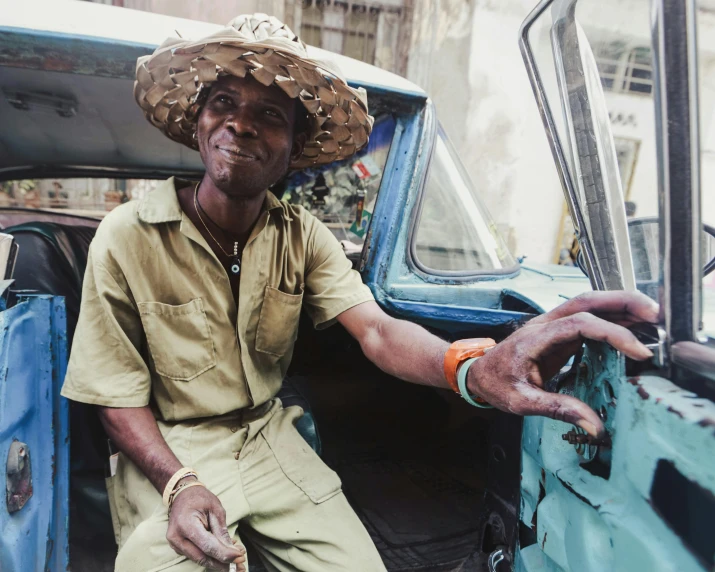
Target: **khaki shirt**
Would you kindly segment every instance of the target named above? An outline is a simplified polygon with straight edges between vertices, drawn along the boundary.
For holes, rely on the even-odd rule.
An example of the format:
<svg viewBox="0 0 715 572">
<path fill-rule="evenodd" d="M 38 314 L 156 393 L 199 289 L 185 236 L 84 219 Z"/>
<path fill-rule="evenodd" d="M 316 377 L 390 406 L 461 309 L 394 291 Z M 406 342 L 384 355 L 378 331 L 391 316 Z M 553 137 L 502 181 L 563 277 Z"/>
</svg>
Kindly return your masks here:
<svg viewBox="0 0 715 572">
<path fill-rule="evenodd" d="M 301 308 L 303 304 L 317 328 L 328 327 L 341 312 L 374 298 L 350 264 L 333 234 L 302 207 L 286 204 L 268 192 L 265 207 L 243 251 L 238 308 L 232 294 L 228 276 L 200 233 L 180 208 L 173 177 L 143 199 L 116 207 L 102 222 L 90 247 L 83 288 L 81 309 L 62 395 L 77 401 L 113 407 L 142 407 L 152 403 L 159 417 L 169 421 L 214 416 L 265 403 L 277 394 L 291 359 Z"/>
</svg>

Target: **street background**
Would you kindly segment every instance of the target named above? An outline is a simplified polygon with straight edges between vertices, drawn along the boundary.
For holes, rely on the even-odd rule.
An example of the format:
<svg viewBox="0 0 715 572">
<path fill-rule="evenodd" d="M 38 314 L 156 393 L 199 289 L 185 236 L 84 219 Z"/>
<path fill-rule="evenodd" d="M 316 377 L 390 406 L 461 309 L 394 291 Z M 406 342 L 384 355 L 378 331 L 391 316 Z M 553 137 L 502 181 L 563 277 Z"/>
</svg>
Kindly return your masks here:
<svg viewBox="0 0 715 572">
<path fill-rule="evenodd" d="M 325 0 L 95 0 L 107 4 L 224 25 L 240 13 L 263 12 L 274 15 L 292 28 L 306 43 L 361 60 L 403 76 L 422 87 L 434 101 L 439 118 L 513 254 L 538 263 L 571 262 L 567 254 L 573 234 L 551 154 L 517 43 L 519 27 L 537 0 L 394 0 L 347 2 Z M 594 50 L 614 134 L 625 198 L 636 217 L 657 215 L 657 189 L 650 36 L 649 0 L 580 0 L 578 17 Z M 698 13 L 703 209 L 704 222 L 715 224 L 715 0 L 700 0 Z M 111 210 L 128 195 L 125 183 L 86 179 L 57 181 L 15 182 L 11 193 L 0 195 L 0 203 L 34 207 L 64 207 Z M 550 54 L 548 30 L 536 30 L 534 42 L 537 53 Z M 131 182 L 133 199 L 152 189 L 152 181 Z M 554 65 L 544 56 L 543 74 L 547 84 Z M 551 100 L 555 115 L 560 112 L 556 96 Z M 72 203 L 75 194 L 83 195 L 82 205 Z"/>
</svg>

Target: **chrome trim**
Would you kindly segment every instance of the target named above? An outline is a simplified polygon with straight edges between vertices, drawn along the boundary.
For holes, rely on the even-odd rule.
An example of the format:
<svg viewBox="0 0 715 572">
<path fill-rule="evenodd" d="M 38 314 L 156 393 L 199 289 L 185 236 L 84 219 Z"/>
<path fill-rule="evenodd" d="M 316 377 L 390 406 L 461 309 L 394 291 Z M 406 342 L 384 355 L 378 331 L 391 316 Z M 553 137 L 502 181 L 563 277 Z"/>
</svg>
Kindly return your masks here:
<svg viewBox="0 0 715 572">
<path fill-rule="evenodd" d="M 542 0 L 523 22 L 519 32 L 519 46 L 540 114 L 546 131 L 549 144 L 556 163 L 558 174 L 581 248 L 591 284 L 593 290 L 605 290 L 604 278 L 599 273 L 592 240 L 588 233 L 584 217 L 579 205 L 577 192 L 572 183 L 572 178 L 568 175 L 570 171 L 546 96 L 541 79 L 529 41 L 528 34 L 533 24 L 555 0 Z"/>
<path fill-rule="evenodd" d="M 489 556 L 488 561 L 488 568 L 489 572 L 497 572 L 497 566 L 506 559 L 503 548 L 498 548 L 492 552 Z"/>
<path fill-rule="evenodd" d="M 688 370 L 714 382 L 715 382 L 715 348 L 700 343 L 684 341 L 676 343 L 671 346 L 671 355 L 672 363 L 687 368 Z"/>
<path fill-rule="evenodd" d="M 665 324 L 668 354 L 674 343 L 685 341 L 696 341 L 701 322 L 702 308 L 701 275 L 702 270 L 700 236 L 701 225 L 699 157 L 699 138 L 695 6 L 694 0 L 654 0 L 652 33 L 653 37 L 656 137 L 658 164 L 658 182 L 660 233 L 660 252 L 662 263 L 660 282 L 661 324 Z M 689 225 L 690 229 L 684 229 L 683 224 Z"/>
<path fill-rule="evenodd" d="M 551 44 L 557 71 L 556 76 L 562 103 L 568 110 L 564 116 L 573 163 L 576 186 L 579 192 L 589 225 L 587 229 L 598 263 L 598 269 L 607 290 L 636 290 L 624 202 L 612 135 L 599 75 L 598 84 L 589 86 L 588 79 L 596 66 L 590 45 L 577 20 L 575 14 L 577 0 L 564 0 L 556 3 L 552 11 L 558 10 L 557 14 L 552 14 Z M 597 124 L 607 133 L 605 141 L 597 136 Z M 591 183 L 584 187 L 584 181 Z"/>
</svg>

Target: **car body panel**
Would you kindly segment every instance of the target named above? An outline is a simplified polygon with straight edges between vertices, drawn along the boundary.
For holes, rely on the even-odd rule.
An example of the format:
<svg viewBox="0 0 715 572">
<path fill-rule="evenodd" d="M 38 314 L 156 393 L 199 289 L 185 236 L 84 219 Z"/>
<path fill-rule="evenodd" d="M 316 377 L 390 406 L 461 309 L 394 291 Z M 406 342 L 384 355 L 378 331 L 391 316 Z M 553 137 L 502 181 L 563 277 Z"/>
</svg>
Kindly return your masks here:
<svg viewBox="0 0 715 572">
<path fill-rule="evenodd" d="M 67 339 L 64 300 L 58 297 L 42 296 L 26 296 L 14 306 L 0 313 L 0 455 L 7 481 L 2 492 L 3 500 L 0 509 L 0 570 L 66 570 L 69 564 L 68 544 L 69 434 L 68 401 L 59 395 L 67 360 Z M 10 475 L 17 466 L 16 454 L 21 455 L 28 475 L 18 475 L 25 479 L 24 499 L 13 499 L 7 490 L 13 482 L 19 488 L 23 485 Z"/>
<path fill-rule="evenodd" d="M 549 389 L 579 398 L 599 414 L 607 430 L 607 438 L 593 441 L 574 425 L 543 418 L 525 418 L 522 439 L 522 470 L 519 544 L 515 556 L 515 569 L 520 572 L 585 572 L 605 570 L 699 571 L 712 570 L 715 560 L 711 521 L 715 513 L 715 404 L 708 398 L 707 385 L 692 371 L 678 370 L 667 360 L 668 330 L 662 323 L 637 332 L 655 353 L 650 363 L 634 364 L 605 343 L 588 342 L 569 373 L 549 381 Z M 564 144 L 554 124 L 554 114 L 562 113 L 562 123 L 576 126 L 580 145 L 572 145 L 571 153 L 586 162 L 602 152 L 599 145 L 613 147 L 612 133 L 606 128 L 604 138 L 595 138 L 590 122 L 610 122 L 604 105 L 590 105 L 589 97 L 602 100 L 601 82 L 594 82 L 592 93 L 582 91 L 584 73 L 598 73 L 588 42 L 576 18 L 576 0 L 542 0 L 527 18 L 521 29 L 521 49 L 564 189 L 581 232 L 579 239 L 584 251 L 614 263 L 612 248 L 623 236 L 622 204 L 615 204 L 611 213 L 593 179 L 576 180 L 568 171 Z M 534 56 L 537 39 L 532 47 L 529 29 L 540 18 L 554 56 L 544 68 L 555 64 L 558 77 L 571 76 L 569 90 L 560 91 L 551 110 Z M 684 215 L 670 232 L 668 250 L 684 268 L 691 262 L 675 245 L 686 235 L 698 235 L 700 227 L 699 214 Z M 679 54 L 678 71 L 694 66 L 691 49 L 678 51 L 681 42 L 693 41 L 684 19 L 670 18 L 669 23 L 673 53 Z M 699 157 L 677 154 L 678 163 L 659 155 L 659 198 L 661 213 L 666 209 L 664 172 L 697 170 Z M 656 26 L 666 9 L 675 12 L 693 8 L 695 2 L 653 2 L 650 14 L 646 3 L 639 3 L 643 17 Z M 674 311 L 662 285 L 686 279 L 665 261 L 661 272 L 661 315 Z M 712 375 L 715 369 L 705 347 L 686 341 L 703 371 L 703 376 Z M 586 260 L 596 287 L 617 290 L 627 282 L 610 284 L 610 278 Z M 605 176 L 618 177 L 614 161 L 595 161 Z M 678 304 L 692 303 L 698 294 L 683 287 Z M 659 50 L 663 50 L 654 28 L 653 48 L 654 68 L 658 69 Z M 686 98 L 676 98 L 679 113 L 694 112 Z M 605 11 L 614 34 L 618 31 L 616 12 Z M 654 80 L 656 102 L 665 96 L 665 87 Z M 668 83 L 668 91 L 680 92 L 682 76 Z M 656 115 L 656 124 L 668 123 L 667 132 L 679 122 Z M 583 198 L 572 190 L 576 183 L 588 182 Z M 583 240 L 592 232 L 599 233 L 592 244 Z M 661 130 L 657 143 L 662 150 L 666 138 Z M 604 208 L 588 212 L 585 205 L 599 205 Z M 626 30 L 632 25 L 626 9 Z M 699 272 L 701 267 L 691 266 L 689 270 Z M 602 9 L 595 1 L 590 8 Z"/>
<path fill-rule="evenodd" d="M 562 439 L 574 426 L 560 421 L 533 417 L 525 418 L 523 434 L 521 520 L 534 534 L 534 542 L 517 553 L 516 570 L 520 572 L 629 570 L 678 571 L 709 569 L 713 554 L 712 537 L 699 528 L 709 528 L 707 514 L 715 508 L 712 460 L 715 456 L 715 404 L 678 387 L 668 380 L 654 375 L 626 376 L 624 359 L 606 345 L 588 343 L 574 380 L 559 389 L 582 399 L 601 412 L 613 443 L 596 451 L 587 444 L 580 449 Z M 702 517 L 698 527 L 687 528 L 688 512 L 697 512 L 700 506 Z M 587 462 L 595 454 L 596 461 Z"/>
</svg>

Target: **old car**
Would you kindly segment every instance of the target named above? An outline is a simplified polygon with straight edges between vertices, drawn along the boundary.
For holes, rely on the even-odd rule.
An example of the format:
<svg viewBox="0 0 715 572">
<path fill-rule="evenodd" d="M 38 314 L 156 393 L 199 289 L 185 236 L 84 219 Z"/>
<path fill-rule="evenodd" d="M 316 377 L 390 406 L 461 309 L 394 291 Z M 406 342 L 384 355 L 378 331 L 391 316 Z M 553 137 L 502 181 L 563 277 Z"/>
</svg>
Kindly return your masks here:
<svg viewBox="0 0 715 572">
<path fill-rule="evenodd" d="M 676 215 L 666 209 L 657 223 L 661 236 L 683 241 L 689 256 L 672 257 L 666 244 L 655 261 L 665 317 L 659 329 L 641 332 L 657 351 L 653 364 L 633 365 L 604 344 L 590 344 L 550 385 L 552 390 L 576 394 L 601 413 L 610 439 L 594 443 L 565 423 L 473 408 L 451 392 L 405 384 L 375 369 L 340 325 L 318 332 L 303 320 L 282 400 L 305 408 L 300 432 L 342 478 L 343 488 L 391 571 L 706 570 L 713 566 L 711 534 L 715 480 L 712 390 L 715 372 L 710 341 L 702 342 L 697 314 L 701 269 L 696 185 L 677 169 L 664 170 L 660 193 L 673 209 L 682 207 L 668 189 L 686 189 L 692 205 Z M 146 122 L 132 98 L 135 61 L 174 34 L 199 37 L 217 29 L 213 25 L 87 3 L 0 0 L 0 177 L 3 187 L 0 227 L 19 247 L 13 271 L 5 276 L 0 317 L 0 460 L 6 463 L 5 505 L 0 506 L 0 570 L 111 570 L 116 550 L 104 481 L 110 474 L 106 437 L 92 409 L 59 397 L 78 312 L 87 248 L 104 213 L 124 201 L 140 199 L 167 176 L 201 177 L 199 155 L 167 140 Z M 578 186 L 585 177 L 571 175 L 595 149 L 580 149 L 577 134 L 593 128 L 598 105 L 585 115 L 563 101 L 599 101 L 599 81 L 578 92 L 571 65 L 589 68 L 587 42 L 576 21 L 575 3 L 545 0 L 522 28 L 522 47 L 580 241 L 583 268 L 529 265 L 511 255 L 440 124 L 426 92 L 404 79 L 364 63 L 314 49 L 340 66 L 352 85 L 366 88 L 376 126 L 368 147 L 353 159 L 291 174 L 272 190 L 282 199 L 304 205 L 333 231 L 383 309 L 419 323 L 446 339 L 487 336 L 500 340 L 527 320 L 588 289 L 636 288 L 632 252 L 654 247 L 647 232 L 631 250 L 617 185 Z M 663 165 L 697 165 L 695 149 L 675 157 L 674 142 L 687 140 L 688 114 L 672 105 L 657 116 Z M 529 33 L 540 25 L 546 30 L 548 65 L 556 87 L 548 99 Z M 681 48 L 691 41 L 689 23 L 675 18 L 666 30 Z M 661 47 L 654 55 L 671 66 L 687 63 L 691 52 Z M 653 86 L 656 93 L 688 88 L 687 78 L 666 76 Z M 619 178 L 618 165 L 602 160 L 602 180 Z M 609 132 L 594 137 L 597 153 L 606 153 Z M 665 13 L 689 3 L 675 1 L 659 8 L 661 28 Z M 677 131 L 661 129 L 673 119 L 678 112 Z M 261 567 L 248 548 L 252 571 Z M 653 291 L 652 271 L 644 288 Z"/>
</svg>

